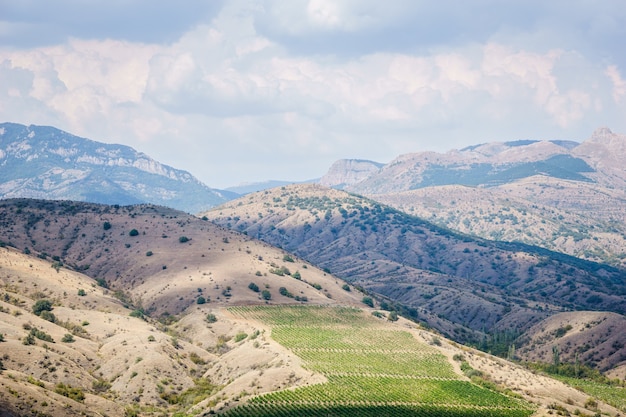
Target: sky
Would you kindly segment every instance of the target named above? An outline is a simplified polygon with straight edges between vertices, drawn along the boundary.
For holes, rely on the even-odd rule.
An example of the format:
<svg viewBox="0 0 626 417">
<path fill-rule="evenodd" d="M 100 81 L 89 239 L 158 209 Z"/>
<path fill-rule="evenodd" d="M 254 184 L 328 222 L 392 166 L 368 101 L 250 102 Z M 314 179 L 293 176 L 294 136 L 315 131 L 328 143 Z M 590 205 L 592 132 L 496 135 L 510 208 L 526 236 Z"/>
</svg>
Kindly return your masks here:
<svg viewBox="0 0 626 417">
<path fill-rule="evenodd" d="M 466 1 L 378 0 L 195 0 L 160 1 L 144 0 L 0 0 L 0 122 L 55 126 L 76 135 L 103 142 L 126 144 L 169 166 L 187 170 L 209 186 L 219 188 L 268 180 L 302 181 L 322 176 L 334 161 L 348 157 L 387 163 L 402 154 L 426 151 L 443 152 L 485 142 L 527 139 L 563 139 L 585 141 L 597 127 L 608 127 L 616 133 L 626 133 L 626 8 L 621 0 L 470 0 Z"/>
</svg>

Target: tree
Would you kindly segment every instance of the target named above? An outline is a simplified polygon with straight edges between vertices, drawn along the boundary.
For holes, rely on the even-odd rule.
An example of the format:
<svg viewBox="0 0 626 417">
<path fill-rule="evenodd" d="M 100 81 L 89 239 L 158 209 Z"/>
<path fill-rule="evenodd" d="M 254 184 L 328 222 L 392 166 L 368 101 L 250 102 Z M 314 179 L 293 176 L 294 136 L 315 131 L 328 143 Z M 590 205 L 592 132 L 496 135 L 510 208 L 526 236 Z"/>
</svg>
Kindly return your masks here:
<svg viewBox="0 0 626 417">
<path fill-rule="evenodd" d="M 390 311 L 387 317 L 387 319 L 390 321 L 394 322 L 398 320 L 398 316 L 396 312 L 394 311 Z"/>
<path fill-rule="evenodd" d="M 263 290 L 261 294 L 263 299 L 265 300 L 269 300 L 271 299 L 271 295 L 270 291 L 267 290 Z"/>
<path fill-rule="evenodd" d="M 260 291 L 259 287 L 255 283 L 251 282 L 248 286 L 249 289 L 255 292 L 259 292 Z"/>
<path fill-rule="evenodd" d="M 43 299 L 41 300 L 36 301 L 32 308 L 34 314 L 38 316 L 40 316 L 43 311 L 51 311 L 52 309 L 52 304 L 51 300 Z"/>
<path fill-rule="evenodd" d="M 81 288 L 81 289 L 78 290 L 78 296 L 86 296 L 86 292 L 85 290 Z"/>
<path fill-rule="evenodd" d="M 180 236 L 179 238 L 179 242 L 181 243 L 185 243 L 189 241 L 190 239 L 188 237 L 184 236 Z"/>
<path fill-rule="evenodd" d="M 202 305 L 200 304 L 204 304 L 206 303 L 206 299 L 203 297 L 201 296 L 197 298 L 197 304 Z"/>
<path fill-rule="evenodd" d="M 110 222 L 106 221 L 103 224 L 103 228 L 104 230 L 108 230 L 111 229 L 112 226 Z"/>
<path fill-rule="evenodd" d="M 554 345 L 552 349 L 553 355 L 553 363 L 556 369 L 558 367 L 560 363 L 560 352 L 559 347 L 558 345 Z"/>
<path fill-rule="evenodd" d="M 129 236 L 138 236 L 139 234 L 139 233 L 137 229 L 133 229 L 129 232 Z"/>
<path fill-rule="evenodd" d="M 374 307 L 374 303 L 372 298 L 368 296 L 366 296 L 362 298 L 362 302 L 368 306 L 372 308 Z"/>
</svg>

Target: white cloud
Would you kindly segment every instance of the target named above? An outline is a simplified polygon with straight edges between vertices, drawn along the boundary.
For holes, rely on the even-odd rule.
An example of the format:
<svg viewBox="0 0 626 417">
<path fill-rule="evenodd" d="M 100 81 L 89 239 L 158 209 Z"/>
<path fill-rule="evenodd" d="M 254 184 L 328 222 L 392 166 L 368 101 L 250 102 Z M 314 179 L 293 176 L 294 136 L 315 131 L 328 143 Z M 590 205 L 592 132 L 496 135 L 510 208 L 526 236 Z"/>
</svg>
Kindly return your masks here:
<svg viewBox="0 0 626 417">
<path fill-rule="evenodd" d="M 606 69 L 605 73 L 611 81 L 613 85 L 613 91 L 612 95 L 615 102 L 620 103 L 626 96 L 626 80 L 623 79 L 618 69 L 615 65 L 609 65 Z"/>
<path fill-rule="evenodd" d="M 388 5 L 375 1 L 267 1 L 229 1 L 216 18 L 191 27 L 175 42 L 160 44 L 108 39 L 72 39 L 59 45 L 27 49 L 11 48 L 0 49 L 0 109 L 8 121 L 51 124 L 86 137 L 128 143 L 168 163 L 188 168 L 211 185 L 224 185 L 250 179 L 245 166 L 266 170 L 262 178 L 295 178 L 288 174 L 297 169 L 300 179 L 318 175 L 338 157 L 358 157 L 387 161 L 401 153 L 428 148 L 444 151 L 453 146 L 463 146 L 486 140 L 511 139 L 535 135 L 583 139 L 598 125 L 610 125 L 615 131 L 626 130 L 620 111 L 626 110 L 626 86 L 620 65 L 597 60 L 579 51 L 555 47 L 530 48 L 491 39 L 428 49 L 389 50 L 385 48 L 355 55 L 334 53 L 298 53 L 259 25 L 268 18 L 280 33 L 326 36 L 330 33 L 371 34 L 423 12 L 426 18 L 435 12 L 419 2 L 399 2 Z M 610 117 L 601 110 L 617 106 L 616 115 Z M 235 158 L 243 162 L 233 171 L 229 166 Z M 267 163 L 274 158 L 281 163 Z"/>
</svg>

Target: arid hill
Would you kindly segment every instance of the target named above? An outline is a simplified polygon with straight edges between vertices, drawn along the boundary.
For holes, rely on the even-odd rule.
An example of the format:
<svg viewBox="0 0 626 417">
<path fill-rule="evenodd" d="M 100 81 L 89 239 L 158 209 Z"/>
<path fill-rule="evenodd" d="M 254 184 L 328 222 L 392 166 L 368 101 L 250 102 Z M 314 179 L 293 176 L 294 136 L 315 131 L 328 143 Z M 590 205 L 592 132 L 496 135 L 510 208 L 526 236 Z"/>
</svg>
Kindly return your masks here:
<svg viewBox="0 0 626 417">
<path fill-rule="evenodd" d="M 591 187 L 585 184 L 539 176 L 535 176 L 515 183 L 493 188 L 481 188 L 452 185 L 424 188 L 398 193 L 371 196 L 374 200 L 398 209 L 408 214 L 423 218 L 437 225 L 467 234 L 491 240 L 519 242 L 571 255 L 579 258 L 622 267 L 626 267 L 626 223 L 603 218 L 592 204 L 599 205 L 605 203 L 604 211 L 611 209 L 615 215 L 626 206 L 626 202 L 616 197 L 611 190 Z M 589 202 L 589 206 L 576 210 L 564 206 L 573 196 Z"/>
<path fill-rule="evenodd" d="M 278 289 L 283 286 L 293 294 L 306 296 L 307 300 L 319 304 L 339 302 L 353 304 L 356 298 L 344 291 L 335 279 L 316 268 L 312 264 L 288 257 L 287 253 L 262 242 L 176 210 L 151 205 L 129 206 L 110 206 L 76 202 L 32 200 L 0 200 L 0 240 L 6 244 L 84 273 L 115 292 L 129 304 L 155 316 L 178 314 L 197 302 L 200 297 L 210 304 L 229 305 L 233 300 L 254 302 L 261 299 L 261 292 L 252 291 L 247 287 L 252 281 L 262 290 L 266 284 L 271 286 L 271 303 L 292 303 L 295 299 L 279 295 Z M 284 269 L 290 273 L 274 273 Z"/>
<path fill-rule="evenodd" d="M 165 323 L 133 314 L 108 290 L 97 285 L 96 281 L 82 274 L 62 268 L 57 272 L 53 261 L 22 253 L 12 248 L 4 247 L 0 249 L 0 356 L 0 408 L 2 417 L 129 416 L 167 416 L 182 412 L 190 416 L 203 416 L 220 409 L 242 403 L 255 395 L 292 387 L 323 383 L 324 377 L 302 368 L 300 358 L 274 341 L 266 327 L 255 321 L 243 321 L 221 306 L 207 304 L 190 306 L 176 319 Z M 537 407 L 536 416 L 548 416 L 555 408 L 571 411 L 584 408 L 589 396 L 555 380 L 533 373 L 509 362 L 444 341 L 434 346 L 454 364 L 453 358 L 463 357 L 474 369 L 480 371 L 501 388 L 517 393 Z M 380 321 L 379 327 L 412 332 L 416 339 L 425 342 L 433 340 L 435 335 L 401 319 L 396 323 Z M 33 313 L 33 307 L 43 300 L 51 300 L 54 323 Z M 619 410 L 598 401 L 598 409 L 610 416 L 618 416 Z M 456 364 L 456 371 L 463 374 Z"/>
<path fill-rule="evenodd" d="M 391 303 L 396 302 L 415 308 L 415 315 L 451 337 L 461 340 L 477 342 L 484 332 L 491 333 L 505 331 L 523 332 L 533 324 L 555 313 L 571 309 L 606 310 L 624 314 L 626 291 L 626 273 L 622 270 L 529 246 L 489 241 L 459 234 L 361 197 L 315 185 L 296 185 L 259 192 L 228 203 L 205 214 L 211 221 L 279 246 L 331 271 L 339 277 L 383 296 Z"/>
<path fill-rule="evenodd" d="M 601 312 L 577 311 L 556 314 L 546 319 L 529 329 L 519 341 L 518 355 L 526 360 L 552 363 L 555 358 L 555 346 L 558 350 L 558 360 L 567 363 L 589 364 L 602 371 L 608 371 L 612 377 L 622 379 L 626 378 L 626 351 L 624 347 L 626 343 L 626 317 L 613 313 Z"/>
<path fill-rule="evenodd" d="M 247 401 L 255 395 L 292 387 L 323 383 L 325 377 L 302 368 L 300 358 L 270 338 L 270 329 L 256 320 L 245 320 L 229 311 L 228 307 L 254 304 L 327 305 L 366 307 L 362 314 L 371 317 L 371 311 L 362 302 L 362 292 L 296 256 L 239 233 L 230 231 L 177 211 L 153 206 L 113 207 L 82 203 L 27 200 L 13 200 L 0 203 L 0 335 L 0 409 L 3 416 L 122 416 L 207 415 Z M 459 356 L 502 390 L 508 390 L 537 406 L 537 416 L 547 416 L 557 410 L 586 409 L 589 396 L 552 379 L 528 371 L 509 362 L 451 343 L 401 318 L 396 323 L 382 319 L 377 326 L 409 332 L 421 343 L 432 343 L 432 347 L 445 355 L 461 378 L 466 378 L 458 363 Z M 614 417 L 620 411 L 597 400 L 592 407 Z M 253 283 L 272 294 L 268 301 L 249 284 Z"/>
</svg>

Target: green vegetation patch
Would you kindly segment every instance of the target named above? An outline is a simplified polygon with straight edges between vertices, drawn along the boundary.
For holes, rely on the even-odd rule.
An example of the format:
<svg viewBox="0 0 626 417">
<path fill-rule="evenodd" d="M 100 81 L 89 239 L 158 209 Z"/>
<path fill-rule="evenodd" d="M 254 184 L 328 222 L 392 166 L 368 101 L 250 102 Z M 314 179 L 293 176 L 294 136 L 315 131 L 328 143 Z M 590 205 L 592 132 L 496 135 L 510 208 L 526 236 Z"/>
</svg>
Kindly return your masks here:
<svg viewBox="0 0 626 417">
<path fill-rule="evenodd" d="M 380 321 L 358 308 L 309 306 L 257 306 L 253 307 L 234 307 L 229 310 L 234 314 L 263 321 L 272 327 L 272 338 L 298 355 L 303 361 L 303 366 L 327 377 L 327 383 L 274 392 L 252 398 L 249 402 L 224 412 L 228 417 L 247 416 L 429 416 L 529 416 L 534 412 L 527 403 L 464 380 L 454 372 L 451 364 L 436 348 L 420 342 L 409 332 L 381 326 Z"/>
</svg>

